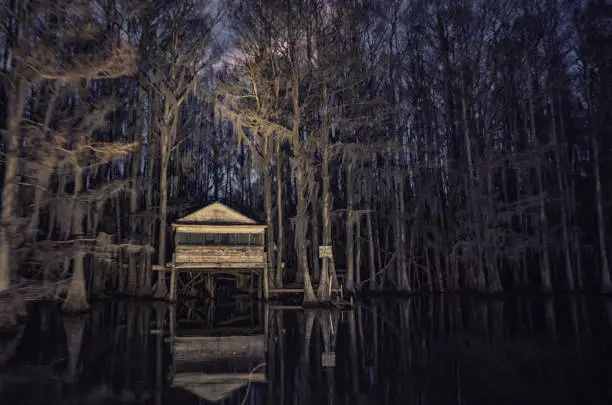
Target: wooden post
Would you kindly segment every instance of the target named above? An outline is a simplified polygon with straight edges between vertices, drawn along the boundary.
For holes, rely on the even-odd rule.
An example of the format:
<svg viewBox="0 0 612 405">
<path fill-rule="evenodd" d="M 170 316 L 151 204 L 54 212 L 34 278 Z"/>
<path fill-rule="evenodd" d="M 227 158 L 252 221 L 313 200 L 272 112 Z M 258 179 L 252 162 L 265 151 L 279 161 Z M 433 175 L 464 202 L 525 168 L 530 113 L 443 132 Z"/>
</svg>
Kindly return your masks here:
<svg viewBox="0 0 612 405">
<path fill-rule="evenodd" d="M 170 283 L 169 300 L 172 302 L 176 300 L 176 254 L 174 253 L 172 257 L 172 261 L 171 276 Z"/>
<path fill-rule="evenodd" d="M 267 356 L 269 349 L 269 340 L 270 336 L 269 331 L 269 318 L 270 314 L 269 309 L 269 305 L 268 303 L 264 303 L 264 311 L 263 315 L 264 327 L 264 337 L 265 335 L 264 344 L 264 350 Z M 266 367 L 266 371 L 270 368 Z"/>
<path fill-rule="evenodd" d="M 269 297 L 269 290 L 268 269 L 268 261 L 267 254 L 268 253 L 264 252 L 264 260 L 263 281 L 263 297 L 265 301 L 268 301 Z"/>
<path fill-rule="evenodd" d="M 175 345 L 174 345 L 176 333 L 176 304 L 172 303 L 169 308 L 169 320 L 170 342 L 171 362 L 170 369 L 170 373 L 173 378 L 175 371 Z"/>
<path fill-rule="evenodd" d="M 256 278 L 257 284 L 257 296 L 258 300 L 263 300 L 263 282 L 264 272 L 261 272 L 259 277 Z M 254 275 L 257 275 L 257 272 L 253 272 Z"/>
</svg>

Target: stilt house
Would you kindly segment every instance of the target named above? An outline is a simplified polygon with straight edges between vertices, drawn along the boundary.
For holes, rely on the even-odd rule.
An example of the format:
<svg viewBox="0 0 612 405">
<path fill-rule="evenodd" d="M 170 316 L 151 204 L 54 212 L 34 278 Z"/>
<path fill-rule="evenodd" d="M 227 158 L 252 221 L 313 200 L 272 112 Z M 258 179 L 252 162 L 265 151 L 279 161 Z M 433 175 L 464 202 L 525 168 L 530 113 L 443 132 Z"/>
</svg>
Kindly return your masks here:
<svg viewBox="0 0 612 405">
<path fill-rule="evenodd" d="M 262 282 L 263 293 L 267 298 L 267 275 L 266 260 L 264 248 L 264 234 L 266 226 L 234 210 L 219 202 L 215 202 L 174 222 L 172 226 L 175 233 L 175 253 L 173 261 L 173 272 L 194 271 L 203 271 L 211 273 L 230 273 L 238 274 L 246 271 L 260 273 Z"/>
</svg>

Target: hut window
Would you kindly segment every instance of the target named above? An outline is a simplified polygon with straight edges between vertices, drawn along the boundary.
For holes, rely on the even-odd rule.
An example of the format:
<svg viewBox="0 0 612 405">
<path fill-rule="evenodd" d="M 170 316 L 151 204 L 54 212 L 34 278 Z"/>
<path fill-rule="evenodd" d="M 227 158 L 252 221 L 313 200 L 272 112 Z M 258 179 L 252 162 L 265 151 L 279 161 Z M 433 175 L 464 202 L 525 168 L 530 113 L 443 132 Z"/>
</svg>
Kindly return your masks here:
<svg viewBox="0 0 612 405">
<path fill-rule="evenodd" d="M 235 244 L 237 245 L 244 246 L 249 245 L 249 234 L 236 234 L 235 237 Z"/>
<path fill-rule="evenodd" d="M 177 241 L 179 244 L 188 245 L 202 245 L 204 241 L 204 235 L 199 234 L 195 233 L 178 233 L 177 236 Z"/>
<path fill-rule="evenodd" d="M 255 246 L 259 246 L 262 245 L 261 239 L 262 235 L 260 234 L 250 234 L 250 241 L 249 245 Z"/>
<path fill-rule="evenodd" d="M 216 234 L 205 234 L 205 239 L 204 244 L 207 245 L 216 245 Z"/>
</svg>

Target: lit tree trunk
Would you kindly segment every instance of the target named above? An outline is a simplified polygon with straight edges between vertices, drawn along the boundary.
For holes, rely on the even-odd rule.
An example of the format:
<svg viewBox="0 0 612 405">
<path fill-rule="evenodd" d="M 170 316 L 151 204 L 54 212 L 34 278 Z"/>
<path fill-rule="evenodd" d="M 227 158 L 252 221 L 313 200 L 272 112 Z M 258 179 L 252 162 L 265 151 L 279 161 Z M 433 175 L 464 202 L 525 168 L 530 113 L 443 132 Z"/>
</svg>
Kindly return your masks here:
<svg viewBox="0 0 612 405">
<path fill-rule="evenodd" d="M 53 167 L 54 159 L 52 158 L 47 158 L 39 165 L 38 172 L 38 182 L 35 190 L 34 205 L 34 211 L 30 220 L 29 229 L 30 237 L 32 241 L 36 241 L 39 230 L 41 204 L 52 173 L 51 168 Z M 54 85 L 50 89 L 52 94 L 46 108 L 45 116 L 42 129 L 42 136 L 46 138 L 51 121 L 56 101 L 59 95 L 59 92 Z"/>
<path fill-rule="evenodd" d="M 130 239 L 137 242 L 136 237 L 141 233 L 139 220 L 136 219 L 135 215 L 138 210 L 140 192 L 139 181 L 140 156 L 142 148 L 140 140 L 144 115 L 141 117 L 136 114 L 132 114 L 138 119 L 133 140 L 138 146 L 131 157 L 131 182 L 130 205 L 130 212 L 129 231 Z M 137 261 L 137 251 L 130 245 L 127 250 L 128 258 L 128 272 L 126 292 L 130 295 L 137 295 L 141 290 L 138 285 L 138 271 L 142 264 L 141 260 Z M 143 101 L 144 93 L 140 89 L 139 94 L 139 101 Z M 132 103 L 135 103 L 135 99 L 132 99 Z"/>
<path fill-rule="evenodd" d="M 306 243 L 307 223 L 306 201 L 305 190 L 307 186 L 303 177 L 303 167 L 304 163 L 299 158 L 295 164 L 296 176 L 296 184 L 298 191 L 298 201 L 296 217 L 295 237 L 298 256 L 298 265 L 302 268 L 299 270 L 303 273 L 304 283 L 304 297 L 303 302 L 306 304 L 316 303 L 317 301 L 312 284 L 309 267 Z"/>
<path fill-rule="evenodd" d="M 169 156 L 168 145 L 169 141 L 164 133 L 162 136 L 161 160 L 160 181 L 160 218 L 159 241 L 159 249 L 158 256 L 159 264 L 162 266 L 166 264 L 166 250 L 167 218 L 168 190 L 168 176 Z"/>
<path fill-rule="evenodd" d="M 19 165 L 18 153 L 20 142 L 20 135 L 19 128 L 25 105 L 28 88 L 24 82 L 17 76 L 19 67 L 15 61 L 11 69 L 14 90 L 9 92 L 7 110 L 8 123 L 5 137 L 6 141 L 4 155 L 5 162 L 4 177 L 1 199 L 0 228 L 0 292 L 8 289 L 14 268 L 11 259 L 11 248 L 14 229 L 13 228 L 18 187 L 17 188 Z M 21 46 L 22 29 L 18 28 L 17 46 Z M 21 21 L 25 21 L 24 15 Z"/>
<path fill-rule="evenodd" d="M 266 215 L 267 252 L 268 268 L 271 269 L 275 269 L 274 262 L 274 239 L 273 216 L 272 189 L 272 180 L 270 174 L 270 165 L 272 153 L 272 144 L 273 140 L 271 136 L 266 136 L 264 141 L 265 145 L 263 164 L 264 199 Z M 272 281 L 273 283 L 277 280 L 272 276 Z M 272 275 L 268 274 L 268 279 L 270 279 Z"/>
<path fill-rule="evenodd" d="M 277 243 L 276 266 L 276 287 L 282 287 L 283 283 L 283 265 L 284 239 L 284 222 L 283 199 L 282 163 L 281 146 L 281 142 L 279 138 L 276 141 L 276 195 L 278 234 Z"/>
<path fill-rule="evenodd" d="M 4 180 L 2 192 L 2 208 L 0 221 L 4 224 L 0 228 L 0 292 L 4 291 L 8 289 L 13 268 L 12 261 L 10 260 L 11 248 L 11 234 L 12 226 L 10 226 L 14 219 L 14 208 L 17 192 L 18 161 L 17 154 L 19 143 L 17 133 L 18 129 L 13 126 L 18 123 L 18 120 L 13 118 L 9 123 L 8 140 L 6 150 L 6 167 L 4 173 Z"/>
<path fill-rule="evenodd" d="M 301 122 L 301 114 L 299 100 L 299 88 L 300 86 L 298 74 L 294 67 L 292 74 L 292 96 L 293 118 L 293 127 L 292 131 L 296 178 L 297 196 L 297 207 L 295 233 L 296 249 L 297 247 L 299 271 L 303 273 L 304 283 L 304 291 L 303 304 L 315 304 L 317 301 L 313 288 L 308 265 L 308 259 L 306 243 L 307 219 L 307 208 L 306 191 L 308 186 L 304 177 L 304 171 L 307 167 L 306 160 L 301 142 L 300 126 Z"/>
<path fill-rule="evenodd" d="M 73 273 L 66 298 L 61 308 L 67 312 L 76 312 L 84 310 L 88 308 L 87 296 L 85 284 L 84 271 L 84 261 L 85 253 L 79 245 L 75 254 L 73 261 Z M 82 205 L 78 200 L 83 187 L 83 171 L 77 161 L 75 168 L 75 178 L 72 228 L 72 236 L 82 236 L 83 209 Z"/>
<path fill-rule="evenodd" d="M 315 189 L 311 206 L 311 215 L 312 219 L 311 232 L 311 254 L 313 266 L 313 272 L 312 276 L 314 280 L 320 279 L 320 273 L 321 269 L 318 254 L 318 248 L 320 244 L 319 236 L 320 226 L 319 222 L 318 201 L 316 186 Z"/>
<path fill-rule="evenodd" d="M 323 243 L 324 246 L 331 246 L 331 203 L 330 186 L 329 163 L 330 158 L 329 153 L 329 115 L 327 86 L 324 86 L 322 97 L 322 133 L 323 139 L 322 146 L 323 150 L 322 155 L 322 211 Z M 333 258 L 323 258 L 322 267 L 317 295 L 320 302 L 328 302 L 330 299 L 330 261 L 333 262 Z"/>
<path fill-rule="evenodd" d="M 161 156 L 160 179 L 160 220 L 158 251 L 158 264 L 165 267 L 166 261 L 167 206 L 168 198 L 168 175 L 170 139 L 170 130 L 166 127 L 162 129 L 160 151 Z M 166 297 L 168 292 L 166 284 L 166 275 L 164 271 L 158 273 L 159 276 L 154 293 L 155 298 L 162 298 Z M 169 119 L 169 108 L 166 106 L 166 123 Z"/>
</svg>

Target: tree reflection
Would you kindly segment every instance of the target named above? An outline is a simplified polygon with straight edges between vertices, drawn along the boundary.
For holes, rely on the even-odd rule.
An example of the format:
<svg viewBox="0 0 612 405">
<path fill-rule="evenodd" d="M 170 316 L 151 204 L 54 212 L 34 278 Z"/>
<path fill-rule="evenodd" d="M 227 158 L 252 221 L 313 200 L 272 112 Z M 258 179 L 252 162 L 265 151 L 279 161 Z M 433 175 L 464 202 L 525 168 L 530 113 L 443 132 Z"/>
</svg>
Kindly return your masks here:
<svg viewBox="0 0 612 405">
<path fill-rule="evenodd" d="M 213 381 L 210 373 L 261 373 L 248 384 L 235 384 L 220 403 L 224 405 L 259 404 L 359 404 L 477 404 L 608 403 L 612 398 L 605 376 L 611 373 L 609 340 L 612 335 L 612 300 L 600 297 L 570 296 L 541 299 L 520 297 L 491 300 L 459 295 L 436 296 L 430 295 L 403 300 L 380 300 L 358 305 L 351 311 L 305 309 L 252 302 L 200 304 L 197 324 L 183 309 L 162 303 L 110 302 L 93 305 L 91 313 L 75 316 L 62 315 L 57 306 L 42 305 L 33 308 L 27 325 L 0 340 L 0 401 L 7 404 L 82 403 L 209 404 L 194 393 L 173 385 L 173 373 L 181 368 L 195 378 Z M 171 337 L 181 334 L 188 336 L 221 336 L 216 342 L 241 341 L 231 336 L 261 336 L 265 359 L 248 347 L 233 357 L 225 355 L 216 363 L 178 364 Z"/>
</svg>

